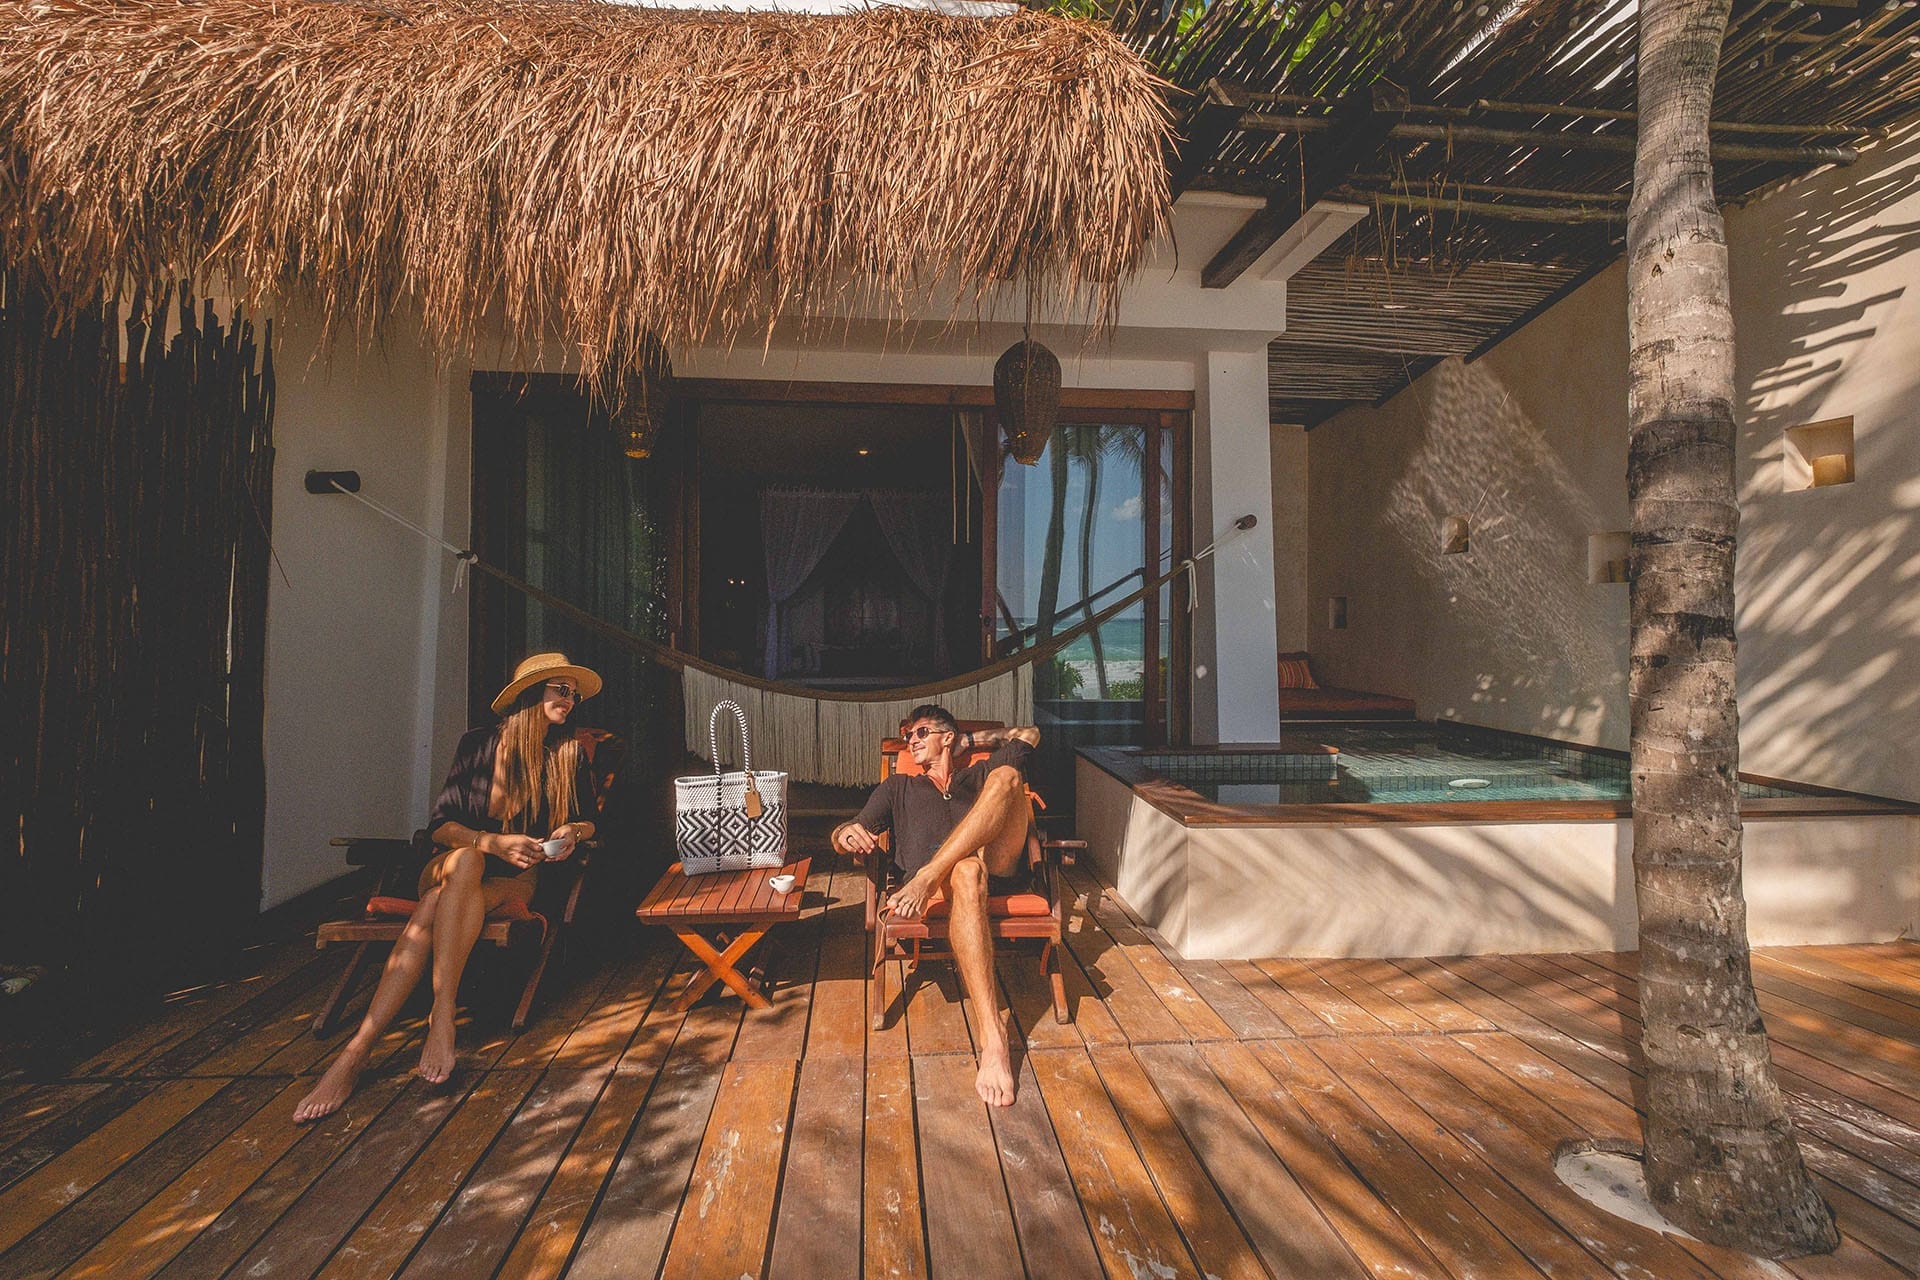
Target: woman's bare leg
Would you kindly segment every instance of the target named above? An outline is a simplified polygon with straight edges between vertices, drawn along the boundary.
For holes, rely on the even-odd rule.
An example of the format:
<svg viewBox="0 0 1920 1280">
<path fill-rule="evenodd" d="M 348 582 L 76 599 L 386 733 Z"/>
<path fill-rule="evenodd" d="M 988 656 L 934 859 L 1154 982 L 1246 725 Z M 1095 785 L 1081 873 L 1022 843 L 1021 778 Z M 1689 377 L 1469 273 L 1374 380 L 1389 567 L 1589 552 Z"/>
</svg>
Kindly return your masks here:
<svg viewBox="0 0 1920 1280">
<path fill-rule="evenodd" d="M 442 898 L 434 917 L 432 947 L 432 979 L 434 998 L 419 1069 L 421 1078 L 437 1085 L 451 1076 L 455 1063 L 455 1026 L 457 1014 L 457 994 L 464 967 L 483 927 L 488 905 L 483 887 L 484 855 L 476 849 L 457 849 L 444 856 L 440 873 Z"/>
<path fill-rule="evenodd" d="M 435 887 L 422 896 L 401 936 L 392 947 L 379 982 L 360 1025 L 316 1085 L 295 1109 L 294 1118 L 298 1123 L 315 1120 L 335 1112 L 349 1097 L 374 1047 L 404 1005 L 428 965 L 431 954 L 435 918 L 441 890 Z"/>
</svg>

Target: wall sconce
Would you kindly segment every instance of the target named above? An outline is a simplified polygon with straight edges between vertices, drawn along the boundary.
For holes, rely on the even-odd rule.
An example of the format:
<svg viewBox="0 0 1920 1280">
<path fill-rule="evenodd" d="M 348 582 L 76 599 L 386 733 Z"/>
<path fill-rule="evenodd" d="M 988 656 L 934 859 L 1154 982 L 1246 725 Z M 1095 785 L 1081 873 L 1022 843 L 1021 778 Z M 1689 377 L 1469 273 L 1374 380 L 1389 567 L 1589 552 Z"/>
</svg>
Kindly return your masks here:
<svg viewBox="0 0 1920 1280">
<path fill-rule="evenodd" d="M 1790 428 L 1784 433 L 1785 489 L 1790 492 L 1852 483 L 1855 479 L 1854 434 L 1852 416 L 1848 416 Z"/>
</svg>

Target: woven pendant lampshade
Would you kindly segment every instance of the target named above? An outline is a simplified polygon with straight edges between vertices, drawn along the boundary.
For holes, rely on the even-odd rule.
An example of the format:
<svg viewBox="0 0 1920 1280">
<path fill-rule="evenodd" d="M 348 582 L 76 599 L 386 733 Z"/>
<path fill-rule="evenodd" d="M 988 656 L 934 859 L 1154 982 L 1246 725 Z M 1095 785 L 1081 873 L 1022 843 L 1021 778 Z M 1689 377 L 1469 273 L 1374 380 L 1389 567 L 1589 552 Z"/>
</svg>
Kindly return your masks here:
<svg viewBox="0 0 1920 1280">
<path fill-rule="evenodd" d="M 656 336 L 647 331 L 639 340 L 639 358 L 624 376 L 621 393 L 612 407 L 611 418 L 614 430 L 624 437 L 624 450 L 628 457 L 643 459 L 650 456 L 661 427 L 666 419 L 671 391 L 672 371 L 666 348 Z"/>
<path fill-rule="evenodd" d="M 1039 462 L 1058 419 L 1061 387 L 1061 368 L 1058 358 L 1044 345 L 1027 339 L 1008 348 L 997 361 L 994 376 L 995 403 L 1014 459 L 1028 466 Z"/>
</svg>

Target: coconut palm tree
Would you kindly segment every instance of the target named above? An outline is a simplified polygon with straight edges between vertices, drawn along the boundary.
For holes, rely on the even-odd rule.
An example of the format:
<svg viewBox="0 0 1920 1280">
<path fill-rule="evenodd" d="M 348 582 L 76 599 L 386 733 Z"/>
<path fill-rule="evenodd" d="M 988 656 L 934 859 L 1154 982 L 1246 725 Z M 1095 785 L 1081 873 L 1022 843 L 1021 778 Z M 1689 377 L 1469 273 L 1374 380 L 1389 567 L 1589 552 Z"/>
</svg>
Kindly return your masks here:
<svg viewBox="0 0 1920 1280">
<path fill-rule="evenodd" d="M 1650 1195 L 1667 1218 L 1702 1238 L 1773 1258 L 1833 1250 L 1839 1241 L 1831 1215 L 1809 1180 L 1775 1076 L 1752 983 L 1741 875 L 1735 658 L 1734 561 L 1738 515 L 1734 474 L 1733 333 L 1724 227 L 1714 194 L 1707 125 L 1730 0 L 1641 0 L 1638 55 L 1639 133 L 1628 228 L 1629 474 L 1633 552 L 1630 688 L 1634 851 L 1647 1092 L 1643 1158 Z"/>
</svg>

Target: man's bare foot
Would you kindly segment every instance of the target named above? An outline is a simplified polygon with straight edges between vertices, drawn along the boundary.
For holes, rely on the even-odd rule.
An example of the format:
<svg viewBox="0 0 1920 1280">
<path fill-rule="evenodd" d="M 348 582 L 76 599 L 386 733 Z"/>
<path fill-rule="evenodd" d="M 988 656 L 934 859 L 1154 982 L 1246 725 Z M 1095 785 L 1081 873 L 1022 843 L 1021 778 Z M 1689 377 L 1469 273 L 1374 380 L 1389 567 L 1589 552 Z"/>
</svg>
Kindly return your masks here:
<svg viewBox="0 0 1920 1280">
<path fill-rule="evenodd" d="M 418 1071 L 419 1076 L 428 1083 L 437 1085 L 445 1082 L 452 1074 L 456 1061 L 454 1019 L 450 1016 L 444 1017 L 436 1010 L 430 1017 Z"/>
<path fill-rule="evenodd" d="M 1003 1038 L 984 1045 L 979 1056 L 979 1068 L 976 1080 L 976 1092 L 987 1105 L 1003 1107 L 1011 1105 L 1015 1099 L 1015 1083 L 1011 1068 L 1010 1054 L 1007 1041 Z"/>
<path fill-rule="evenodd" d="M 293 1117 L 296 1123 L 306 1123 L 320 1119 L 338 1110 L 351 1094 L 367 1061 L 367 1053 L 349 1044 L 333 1061 L 315 1086 L 297 1106 Z"/>
<path fill-rule="evenodd" d="M 916 918 L 924 915 L 928 905 L 936 890 L 936 886 L 916 874 L 894 892 L 886 902 L 887 911 L 891 914 L 907 918 Z"/>
</svg>

